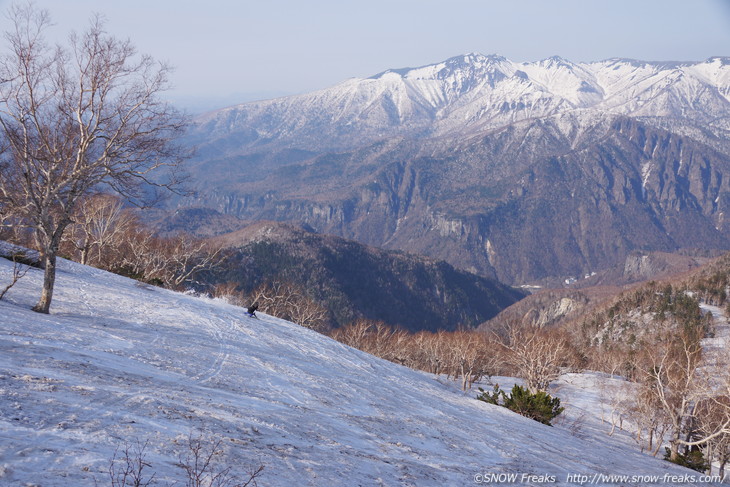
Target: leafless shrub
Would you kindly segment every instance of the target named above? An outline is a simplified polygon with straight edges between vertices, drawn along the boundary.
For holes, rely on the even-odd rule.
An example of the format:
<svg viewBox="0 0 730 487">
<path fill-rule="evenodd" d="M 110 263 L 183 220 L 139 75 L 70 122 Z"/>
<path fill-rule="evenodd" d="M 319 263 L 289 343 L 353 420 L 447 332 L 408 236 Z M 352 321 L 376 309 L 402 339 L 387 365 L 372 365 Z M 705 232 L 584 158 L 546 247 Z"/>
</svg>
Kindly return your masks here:
<svg viewBox="0 0 730 487">
<path fill-rule="evenodd" d="M 223 250 L 221 246 L 182 233 L 169 238 L 157 237 L 152 230 L 135 221 L 131 221 L 121 232 L 115 234 L 113 244 L 114 251 L 106 253 L 104 258 L 100 263 L 102 268 L 148 282 L 179 290 L 185 285 L 198 284 L 197 277 L 200 273 L 214 269 L 221 264 Z"/>
<path fill-rule="evenodd" d="M 11 281 L 8 285 L 7 284 L 1 292 L 0 290 L 0 300 L 2 300 L 7 292 L 22 278 L 25 276 L 31 265 L 21 263 L 22 255 L 16 252 L 12 254 L 11 259 L 13 262 L 13 271 Z"/>
<path fill-rule="evenodd" d="M 176 465 L 185 472 L 185 487 L 245 487 L 250 485 L 256 486 L 256 479 L 263 473 L 264 466 L 260 465 L 249 472 L 248 477 L 245 481 L 237 481 L 236 476 L 231 473 L 231 467 L 221 465 L 220 458 L 226 453 L 222 447 L 222 440 L 206 440 L 201 436 L 189 435 L 187 442 L 187 451 L 179 457 L 179 461 Z"/>
<path fill-rule="evenodd" d="M 146 461 L 146 450 L 148 446 L 148 442 L 141 444 L 138 440 L 133 446 L 126 442 L 120 454 L 120 448 L 116 449 L 110 463 L 108 471 L 111 487 L 146 487 L 154 483 L 155 474 L 147 475 L 145 469 L 152 466 Z"/>
<path fill-rule="evenodd" d="M 117 196 L 102 193 L 98 193 L 89 196 L 82 201 L 71 218 L 73 222 L 69 227 L 63 237 L 63 243 L 77 254 L 77 260 L 82 264 L 105 268 L 112 262 L 124 243 L 124 236 L 131 227 L 140 225 L 131 212 L 123 210 L 123 200 Z"/>
<path fill-rule="evenodd" d="M 246 303 L 244 297 L 238 289 L 237 284 L 233 282 L 226 282 L 222 283 L 219 283 L 214 286 L 211 293 L 213 297 L 225 300 L 230 304 L 238 306 L 242 306 Z"/>
<path fill-rule="evenodd" d="M 195 436 L 191 433 L 186 441 L 175 465 L 184 473 L 182 484 L 186 487 L 256 487 L 256 480 L 263 474 L 264 464 L 250 467 L 245 474 L 233 473 L 233 468 L 227 465 L 222 440 L 201 435 Z M 137 442 L 133 444 L 125 443 L 123 447 L 116 449 L 108 467 L 109 483 L 110 487 L 146 487 L 157 484 L 156 473 L 148 474 L 152 466 L 147 459 L 148 441 L 144 443 Z M 181 485 L 176 481 L 169 486 Z M 95 478 L 94 485 L 99 485 Z"/>
<path fill-rule="evenodd" d="M 389 326 L 382 322 L 364 319 L 359 319 L 351 324 L 337 329 L 332 332 L 332 337 L 340 342 L 392 362 L 412 366 L 411 349 L 412 336 L 405 331 Z"/>
<path fill-rule="evenodd" d="M 587 416 L 586 413 L 582 413 L 573 419 L 569 419 L 564 415 L 559 415 L 550 423 L 555 426 L 560 426 L 569 432 L 572 436 L 583 439 L 588 436 L 585 430 L 586 420 Z"/>
</svg>

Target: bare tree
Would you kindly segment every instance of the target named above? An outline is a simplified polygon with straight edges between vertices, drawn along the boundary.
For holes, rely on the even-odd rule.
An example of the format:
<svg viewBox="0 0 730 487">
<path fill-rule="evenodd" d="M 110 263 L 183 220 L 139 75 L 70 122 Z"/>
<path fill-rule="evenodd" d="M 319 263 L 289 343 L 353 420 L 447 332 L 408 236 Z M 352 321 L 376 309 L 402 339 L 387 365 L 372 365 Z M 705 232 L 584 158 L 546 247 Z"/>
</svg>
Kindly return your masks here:
<svg viewBox="0 0 730 487">
<path fill-rule="evenodd" d="M 322 331 L 327 327 L 328 310 L 308 296 L 304 289 L 293 283 L 276 281 L 265 284 L 254 290 L 249 298 L 252 303 L 258 303 L 259 308 L 262 312 L 276 316 L 283 319 L 289 320 L 302 326 L 318 331 Z"/>
<path fill-rule="evenodd" d="M 725 424 L 730 416 L 730 396 L 726 395 L 712 396 L 698 402 L 696 409 L 697 420 L 696 425 L 700 435 L 704 435 L 708 436 L 718 429 L 719 425 Z M 730 459 L 730 431 L 723 431 L 722 434 L 713 437 L 706 442 L 705 449 L 705 457 L 708 461 L 710 468 L 708 474 L 712 475 L 712 461 L 714 460 L 718 466 L 718 470 L 717 475 L 721 478 L 725 478 L 725 469 L 727 464 Z"/>
<path fill-rule="evenodd" d="M 576 367 L 578 363 L 575 351 L 568 336 L 564 333 L 553 329 L 543 329 L 532 326 L 522 326 L 514 323 L 507 331 L 507 335 L 500 338 L 505 354 L 505 361 L 514 368 L 516 374 L 524 380 L 528 389 L 545 391 L 551 382 L 557 379 L 565 369 L 570 369 Z"/>
<path fill-rule="evenodd" d="M 635 434 L 635 438 L 642 451 L 646 450 L 654 456 L 658 454 L 661 448 L 663 439 L 669 428 L 670 423 L 664 409 L 659 406 L 657 397 L 650 390 L 640 389 L 630 396 L 623 390 L 621 400 L 626 411 L 627 418 L 632 421 L 636 429 Z"/>
<path fill-rule="evenodd" d="M 371 325 L 369 329 L 368 339 L 366 347 L 366 351 L 371 354 L 393 362 L 397 362 L 396 358 L 399 354 L 398 345 L 404 338 L 402 331 L 392 327 L 381 321 L 370 321 Z"/>
<path fill-rule="evenodd" d="M 123 208 L 123 201 L 114 195 L 99 193 L 84 199 L 78 207 L 72 218 L 73 222 L 64 238 L 78 251 L 79 262 L 84 265 L 93 264 L 99 266 L 103 264 L 105 252 L 117 250 L 123 239 L 123 236 L 131 226 L 136 224 L 136 220 L 129 212 L 125 212 Z"/>
<path fill-rule="evenodd" d="M 448 367 L 447 352 L 447 342 L 448 332 L 441 330 L 435 333 L 423 332 L 419 333 L 417 343 L 424 356 L 425 362 L 426 370 L 439 376 Z"/>
<path fill-rule="evenodd" d="M 168 104 L 159 100 L 158 95 L 168 87 L 169 67 L 146 56 L 138 56 L 129 40 L 120 40 L 107 34 L 99 16 L 93 18 L 87 30 L 81 35 L 71 34 L 67 47 L 50 47 L 43 38 L 51 22 L 48 12 L 27 4 L 10 8 L 9 15 L 12 28 L 5 34 L 8 50 L 0 60 L 0 204 L 4 212 L 10 212 L 35 231 L 45 270 L 42 294 L 34 310 L 48 314 L 52 298 L 56 274 L 56 258 L 63 234 L 83 196 L 106 187 L 140 203 L 149 202 L 150 188 L 171 187 L 177 182 L 175 169 L 185 157 L 185 150 L 175 142 L 184 127 L 184 119 Z M 169 178 L 151 180 L 152 173 L 163 166 L 170 168 Z"/>
<path fill-rule="evenodd" d="M 720 413 L 713 409 L 713 415 L 720 420 L 702 423 L 698 419 L 698 413 L 701 405 L 705 404 L 715 396 L 710 379 L 700 366 L 702 357 L 702 348 L 698 337 L 682 332 L 679 336 L 655 345 L 652 350 L 646 350 L 649 357 L 649 365 L 645 375 L 644 386 L 647 392 L 646 397 L 659 408 L 666 419 L 669 435 L 668 442 L 670 446 L 670 460 L 678 461 L 681 447 L 693 447 L 703 445 L 730 433 L 730 415 L 727 410 Z M 722 409 L 727 409 L 727 405 L 716 401 L 715 405 Z M 701 430 L 700 423 L 706 428 Z"/>
<path fill-rule="evenodd" d="M 466 391 L 474 382 L 491 373 L 495 364 L 495 352 L 497 347 L 491 345 L 483 334 L 475 331 L 456 331 L 443 337 L 448 337 L 447 345 L 450 369 L 450 373 L 455 379 L 461 377 L 462 390 Z"/>
<path fill-rule="evenodd" d="M 331 334 L 332 338 L 344 344 L 357 349 L 365 351 L 367 344 L 368 337 L 370 332 L 371 324 L 368 320 L 361 319 L 347 325 L 334 329 Z"/>
<path fill-rule="evenodd" d="M 173 237 L 165 246 L 169 252 L 167 256 L 169 260 L 169 271 L 163 280 L 169 287 L 179 287 L 185 283 L 194 283 L 198 273 L 216 268 L 220 262 L 221 253 L 223 248 L 220 244 L 214 244 L 202 239 L 197 239 L 182 233 Z"/>
<path fill-rule="evenodd" d="M 461 379 L 462 390 L 466 391 L 473 383 L 486 375 L 490 375 L 496 370 L 498 362 L 501 358 L 499 354 L 500 345 L 481 333 L 471 330 L 449 332 L 441 331 L 434 333 L 423 331 L 413 334 L 401 329 L 394 328 L 382 322 L 361 319 L 333 331 L 331 336 L 338 341 L 384 359 L 403 365 L 437 374 L 445 371 L 450 379 Z"/>
<path fill-rule="evenodd" d="M 198 284 L 197 277 L 200 272 L 213 270 L 222 263 L 224 250 L 222 246 L 205 240 L 196 238 L 182 232 L 168 238 L 155 236 L 152 230 L 133 221 L 120 235 L 121 240 L 118 260 L 112 265 L 123 273 L 150 282 L 154 282 L 169 288 L 179 288 L 186 284 Z"/>
</svg>

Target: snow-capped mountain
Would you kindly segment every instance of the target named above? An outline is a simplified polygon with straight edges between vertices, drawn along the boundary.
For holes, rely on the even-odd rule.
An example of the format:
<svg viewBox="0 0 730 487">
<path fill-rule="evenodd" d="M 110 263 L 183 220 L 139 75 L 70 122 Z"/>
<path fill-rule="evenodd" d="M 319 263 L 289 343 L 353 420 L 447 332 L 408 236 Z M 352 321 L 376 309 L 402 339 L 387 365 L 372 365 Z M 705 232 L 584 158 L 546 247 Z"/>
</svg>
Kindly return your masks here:
<svg viewBox="0 0 730 487">
<path fill-rule="evenodd" d="M 606 435 L 611 426 L 599 420 L 604 411 L 597 385 L 602 379 L 593 375 L 564 377 L 559 390 L 566 408 L 564 421 L 552 428 L 473 398 L 475 393 L 462 394 L 450 380 L 405 368 L 360 352 L 299 326 L 262 314 L 259 320 L 245 317 L 243 309 L 220 302 L 153 288 L 125 278 L 60 259 L 53 312 L 46 316 L 29 310 L 42 283 L 42 272 L 32 268 L 0 302 L 0 486 L 84 487 L 122 485 L 120 476 L 110 480 L 110 470 L 120 475 L 129 461 L 142 460 L 141 486 L 154 475 L 154 485 L 185 485 L 183 465 L 193 463 L 188 447 L 190 438 L 204 440 L 199 470 L 212 442 L 219 441 L 220 455 L 212 457 L 212 474 L 228 466 L 239 482 L 250 466 L 265 466 L 257 485 L 282 486 L 418 485 L 435 487 L 477 485 L 513 478 L 521 485 L 572 485 L 592 479 L 591 485 L 640 485 L 647 483 L 702 485 L 698 474 L 640 452 L 627 434 Z M 0 286 L 12 278 L 13 263 L 0 257 Z"/>
<path fill-rule="evenodd" d="M 424 67 L 389 70 L 366 79 L 353 78 L 330 88 L 307 94 L 239 105 L 208 114 L 199 120 L 199 131 L 209 137 L 227 139 L 234 135 L 241 144 L 292 141 L 301 149 L 318 149 L 325 145 L 348 147 L 392 135 L 434 135 L 494 128 L 523 120 L 548 116 L 576 109 L 590 109 L 614 115 L 650 117 L 675 117 L 730 130 L 730 58 L 713 58 L 698 63 L 653 63 L 619 59 L 588 63 L 576 63 L 557 57 L 534 62 L 517 63 L 496 55 L 469 54 Z"/>
<path fill-rule="evenodd" d="M 190 171 L 199 184 L 196 204 L 251 220 L 264 219 L 304 223 L 319 231 L 335 234 L 376 246 L 407 250 L 442 259 L 457 267 L 517 283 L 552 277 L 580 275 L 619 264 L 634 250 L 674 251 L 687 248 L 724 249 L 730 247 L 730 227 L 726 222 L 730 192 L 730 58 L 712 58 L 702 62 L 645 62 L 617 59 L 581 64 L 557 57 L 534 62 L 513 62 L 503 57 L 469 54 L 424 67 L 388 70 L 366 79 L 353 79 L 314 93 L 235 106 L 200 117 L 189 138 L 200 149 Z"/>
</svg>

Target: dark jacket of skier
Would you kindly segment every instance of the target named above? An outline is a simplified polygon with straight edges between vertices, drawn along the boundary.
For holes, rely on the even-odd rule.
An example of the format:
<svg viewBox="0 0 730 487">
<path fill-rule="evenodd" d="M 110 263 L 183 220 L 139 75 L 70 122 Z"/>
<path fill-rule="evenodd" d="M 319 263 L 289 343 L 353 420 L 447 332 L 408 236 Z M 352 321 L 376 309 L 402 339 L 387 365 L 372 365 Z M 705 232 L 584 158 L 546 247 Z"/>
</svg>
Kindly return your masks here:
<svg viewBox="0 0 730 487">
<path fill-rule="evenodd" d="M 253 304 L 247 308 L 247 313 L 251 316 L 256 316 L 254 312 L 258 309 L 258 305 L 259 304 L 255 303 Z"/>
</svg>

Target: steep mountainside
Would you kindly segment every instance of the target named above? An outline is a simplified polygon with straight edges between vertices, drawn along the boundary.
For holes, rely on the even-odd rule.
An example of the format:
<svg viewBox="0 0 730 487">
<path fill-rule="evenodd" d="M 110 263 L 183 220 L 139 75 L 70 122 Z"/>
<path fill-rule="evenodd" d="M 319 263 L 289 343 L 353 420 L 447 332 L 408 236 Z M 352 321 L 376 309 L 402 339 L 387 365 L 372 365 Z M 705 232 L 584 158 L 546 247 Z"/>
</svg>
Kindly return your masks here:
<svg viewBox="0 0 730 487">
<path fill-rule="evenodd" d="M 221 236 L 217 239 L 235 251 L 225 270 L 209 278 L 216 282 L 233 282 L 247 292 L 268 281 L 290 281 L 307 290 L 309 296 L 329 309 L 333 325 L 345 325 L 359 318 L 378 320 L 410 330 L 453 330 L 460 326 L 475 326 L 523 297 L 524 293 L 493 280 L 461 271 L 444 262 L 399 252 L 381 250 L 336 237 L 317 234 L 283 224 L 263 222 L 246 227 L 240 231 Z"/>
<path fill-rule="evenodd" d="M 616 265 L 634 250 L 674 251 L 685 248 L 727 249 L 730 229 L 725 221 L 730 163 L 730 58 L 714 58 L 702 63 L 646 63 L 621 59 L 581 65 L 555 57 L 535 63 L 515 63 L 498 56 L 466 55 L 427 67 L 387 71 L 368 79 L 355 79 L 316 93 L 231 107 L 202 118 L 189 138 L 201 148 L 190 169 L 199 183 L 197 203 L 246 219 L 267 219 L 306 223 L 318 231 L 337 234 L 376 246 L 412 251 L 444 259 L 455 266 L 512 283 L 522 283 L 551 277 L 579 275 Z"/>
</svg>

